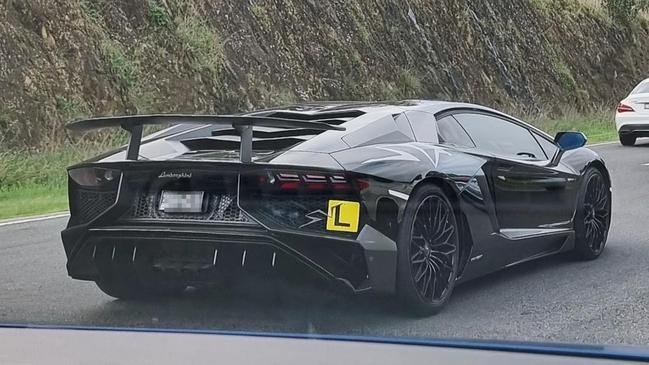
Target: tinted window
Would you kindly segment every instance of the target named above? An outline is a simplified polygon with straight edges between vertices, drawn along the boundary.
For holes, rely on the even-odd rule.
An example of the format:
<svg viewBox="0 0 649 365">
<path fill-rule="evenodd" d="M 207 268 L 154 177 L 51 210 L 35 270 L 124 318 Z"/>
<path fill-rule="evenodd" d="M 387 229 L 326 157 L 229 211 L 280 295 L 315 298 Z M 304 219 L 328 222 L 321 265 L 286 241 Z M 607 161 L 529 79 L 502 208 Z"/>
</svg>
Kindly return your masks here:
<svg viewBox="0 0 649 365">
<path fill-rule="evenodd" d="M 540 144 L 548 159 L 552 158 L 555 154 L 557 152 L 558 148 L 554 143 L 543 137 L 535 133 L 533 133 L 534 136 L 538 142 Z"/>
<path fill-rule="evenodd" d="M 529 130 L 514 123 L 492 116 L 480 114 L 471 114 L 467 113 L 454 115 L 458 121 L 471 137 L 477 147 L 496 154 L 523 159 L 533 158 L 538 159 L 545 159 L 545 155 Z"/>
<path fill-rule="evenodd" d="M 436 121 L 434 115 L 425 112 L 415 111 L 408 111 L 406 115 L 411 125 L 415 135 L 416 140 L 422 142 L 438 143 L 437 135 L 437 131 L 435 125 Z"/>
<path fill-rule="evenodd" d="M 474 145 L 470 138 L 464 130 L 455 119 L 453 116 L 448 116 L 437 120 L 437 125 L 439 138 L 439 142 L 442 143 L 453 144 L 459 146 L 474 147 Z"/>
</svg>

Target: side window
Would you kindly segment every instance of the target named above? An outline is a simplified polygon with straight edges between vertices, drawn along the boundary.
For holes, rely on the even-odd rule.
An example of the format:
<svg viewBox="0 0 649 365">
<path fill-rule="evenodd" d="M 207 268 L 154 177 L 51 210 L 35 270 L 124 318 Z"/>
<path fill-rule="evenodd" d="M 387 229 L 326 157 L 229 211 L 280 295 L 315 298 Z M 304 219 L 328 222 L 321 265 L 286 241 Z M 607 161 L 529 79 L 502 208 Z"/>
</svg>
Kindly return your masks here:
<svg viewBox="0 0 649 365">
<path fill-rule="evenodd" d="M 447 116 L 437 120 L 438 136 L 440 143 L 451 144 L 466 147 L 476 147 L 468 135 L 455 119 L 453 116 Z"/>
<path fill-rule="evenodd" d="M 488 115 L 471 113 L 454 114 L 457 120 L 467 132 L 477 147 L 493 153 L 510 157 L 521 159 L 545 160 L 545 155 L 539 144 L 528 129 L 503 119 Z"/>
<path fill-rule="evenodd" d="M 438 143 L 437 132 L 435 126 L 436 121 L 434 115 L 426 112 L 416 111 L 409 111 L 405 113 L 408 119 L 415 135 L 415 139 L 420 142 L 425 142 Z"/>
<path fill-rule="evenodd" d="M 547 158 L 550 159 L 555 155 L 558 150 L 558 147 L 552 142 L 548 140 L 548 139 L 533 132 L 532 134 L 540 145 L 543 150 L 544 151 Z"/>
</svg>

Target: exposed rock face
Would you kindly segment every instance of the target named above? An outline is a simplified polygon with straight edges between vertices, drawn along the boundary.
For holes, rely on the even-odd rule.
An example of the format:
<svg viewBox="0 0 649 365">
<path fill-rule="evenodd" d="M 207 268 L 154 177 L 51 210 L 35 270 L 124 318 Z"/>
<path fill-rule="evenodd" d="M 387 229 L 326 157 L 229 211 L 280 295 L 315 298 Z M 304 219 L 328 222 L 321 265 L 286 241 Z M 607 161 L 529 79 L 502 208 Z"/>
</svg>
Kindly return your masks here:
<svg viewBox="0 0 649 365">
<path fill-rule="evenodd" d="M 60 144 L 65 140 L 64 121 L 81 116 L 144 112 L 230 112 L 300 100 L 351 99 L 441 98 L 469 101 L 528 112 L 573 107 L 582 109 L 612 104 L 623 97 L 635 83 L 649 75 L 649 26 L 644 19 L 630 28 L 615 25 L 601 12 L 580 6 L 573 0 L 428 0 L 366 2 L 359 0 L 318 1 L 310 0 L 238 1 L 124 0 L 82 1 L 50 0 L 0 1 L 0 144 L 4 147 L 37 147 Z"/>
</svg>

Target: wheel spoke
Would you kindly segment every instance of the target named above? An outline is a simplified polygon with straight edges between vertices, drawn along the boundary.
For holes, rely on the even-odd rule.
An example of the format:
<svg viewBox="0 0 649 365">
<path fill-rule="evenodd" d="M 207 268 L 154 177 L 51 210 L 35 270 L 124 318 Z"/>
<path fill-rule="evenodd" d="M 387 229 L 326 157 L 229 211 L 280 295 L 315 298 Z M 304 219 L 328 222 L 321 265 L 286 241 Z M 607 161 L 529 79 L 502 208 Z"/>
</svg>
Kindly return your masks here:
<svg viewBox="0 0 649 365">
<path fill-rule="evenodd" d="M 452 266 L 440 258 L 436 256 L 431 256 L 432 261 L 431 262 L 435 263 L 435 264 L 440 270 L 441 272 L 441 267 L 438 265 L 442 265 L 444 267 L 449 270 L 453 270 Z"/>
<path fill-rule="evenodd" d="M 421 265 L 419 265 L 419 268 L 415 276 L 415 282 L 420 282 L 421 279 L 425 273 L 428 268 L 428 267 L 425 263 Z"/>
<path fill-rule="evenodd" d="M 452 254 L 455 253 L 456 249 L 455 248 L 451 248 L 451 250 L 447 252 L 435 250 L 431 250 L 431 254 L 437 254 L 442 255 L 446 257 L 451 257 Z"/>
<path fill-rule="evenodd" d="M 584 237 L 588 246 L 594 251 L 598 251 L 602 248 L 608 228 L 608 221 L 610 216 L 609 209 L 609 196 L 608 187 L 601 175 L 592 175 L 586 186 L 586 192 L 584 198 L 584 220 L 583 224 L 584 230 Z"/>
<path fill-rule="evenodd" d="M 451 218 L 453 213 L 452 207 L 443 199 L 434 195 L 426 198 L 420 203 L 415 213 L 410 244 L 410 261 L 412 277 L 421 297 L 427 300 L 441 300 L 451 287 L 458 253 L 456 233 L 456 228 Z"/>
<path fill-rule="evenodd" d="M 430 284 L 431 280 L 434 276 L 434 273 L 430 266 L 429 265 L 426 275 L 424 275 L 423 288 L 423 296 L 426 297 Z"/>
<path fill-rule="evenodd" d="M 417 236 L 419 237 L 413 237 L 411 240 L 411 247 L 413 247 L 413 246 L 418 249 L 423 249 L 423 248 L 426 244 L 426 240 L 421 236 Z"/>
<path fill-rule="evenodd" d="M 438 239 L 443 234 L 446 229 L 448 225 L 448 211 L 444 210 L 437 218 L 439 222 L 437 229 L 434 233 L 434 237 Z"/>
<path fill-rule="evenodd" d="M 418 252 L 411 256 L 411 262 L 414 264 L 416 264 L 424 262 L 426 259 L 425 255 L 424 255 L 423 251 L 419 250 Z"/>
<path fill-rule="evenodd" d="M 434 299 L 436 295 L 437 281 L 437 277 L 435 276 L 433 276 L 432 280 L 431 293 L 431 297 Z"/>
<path fill-rule="evenodd" d="M 425 221 L 415 220 L 415 227 L 420 234 L 423 239 L 424 236 L 430 236 L 430 228 Z"/>
<path fill-rule="evenodd" d="M 452 225 L 448 225 L 440 234 L 440 235 L 436 237 L 436 241 L 446 243 L 449 241 L 453 234 L 455 229 Z"/>
</svg>

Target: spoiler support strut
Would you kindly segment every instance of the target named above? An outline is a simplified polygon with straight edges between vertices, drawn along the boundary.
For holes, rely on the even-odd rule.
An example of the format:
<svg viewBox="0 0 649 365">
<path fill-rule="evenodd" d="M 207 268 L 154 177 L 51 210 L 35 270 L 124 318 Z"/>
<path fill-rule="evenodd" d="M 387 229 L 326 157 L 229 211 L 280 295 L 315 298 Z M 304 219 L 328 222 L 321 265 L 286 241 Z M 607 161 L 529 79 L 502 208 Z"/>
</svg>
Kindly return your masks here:
<svg viewBox="0 0 649 365">
<path fill-rule="evenodd" d="M 143 125 L 168 124 L 178 124 L 185 123 L 211 125 L 225 125 L 230 126 L 236 130 L 240 137 L 240 162 L 245 163 L 252 163 L 253 141 L 253 126 L 287 129 L 296 129 L 303 128 L 327 131 L 328 130 L 345 131 L 344 127 L 325 123 L 329 120 L 313 120 L 309 121 L 261 116 L 233 115 L 196 115 L 174 114 L 155 114 L 153 115 L 142 115 L 103 117 L 77 121 L 69 123 L 66 127 L 72 131 L 84 131 L 112 127 L 120 127 L 128 132 L 130 136 L 126 152 L 126 160 L 138 160 L 140 148 L 142 142 L 143 130 Z"/>
<path fill-rule="evenodd" d="M 240 136 L 240 162 L 245 163 L 252 163 L 252 151 L 253 133 L 253 129 L 251 125 L 247 125 L 245 126 L 241 126 L 237 128 Z"/>
<path fill-rule="evenodd" d="M 131 160 L 138 160 L 143 131 L 143 126 L 140 124 L 136 125 L 130 126 L 121 125 L 123 129 L 129 132 L 130 136 L 129 141 L 126 152 L 126 159 Z"/>
</svg>

